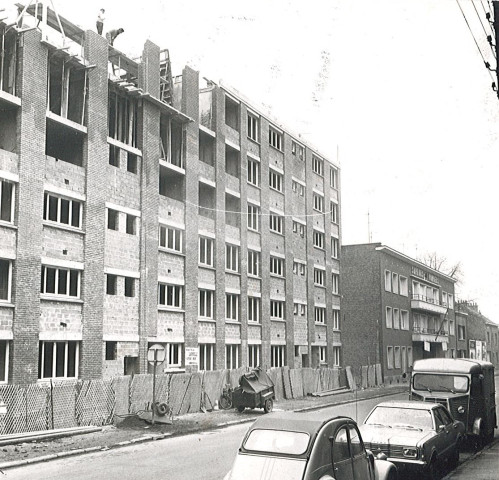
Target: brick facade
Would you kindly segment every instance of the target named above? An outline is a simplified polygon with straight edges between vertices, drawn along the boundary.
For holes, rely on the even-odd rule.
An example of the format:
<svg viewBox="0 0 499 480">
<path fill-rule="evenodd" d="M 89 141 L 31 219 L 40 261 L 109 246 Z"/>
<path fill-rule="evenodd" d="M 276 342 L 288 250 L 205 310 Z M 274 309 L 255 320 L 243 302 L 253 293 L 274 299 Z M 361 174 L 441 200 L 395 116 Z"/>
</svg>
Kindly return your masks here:
<svg viewBox="0 0 499 480">
<path fill-rule="evenodd" d="M 401 380 L 402 376 L 410 370 L 414 361 L 421 358 L 457 357 L 457 329 L 456 322 L 454 280 L 388 247 L 378 243 L 374 244 L 341 246 L 342 315 L 342 339 L 345 364 L 358 368 L 364 365 L 381 364 L 383 377 L 388 382 Z M 417 283 L 432 291 L 432 297 L 415 292 Z M 388 284 L 384 283 L 387 275 L 389 279 Z M 447 300 L 449 294 L 453 300 Z"/>
<path fill-rule="evenodd" d="M 0 223 L 0 256 L 11 268 L 9 301 L 0 300 L 0 341 L 9 343 L 9 383 L 30 383 L 50 376 L 89 379 L 148 371 L 147 351 L 152 343 L 162 343 L 171 355 L 160 368 L 193 371 L 199 367 L 186 363 L 186 352 L 198 351 L 200 344 L 213 345 L 213 368 L 222 369 L 235 360 L 226 358 L 228 344 L 237 354 L 237 366 L 249 365 L 249 353 L 258 345 L 260 366 L 340 366 L 338 351 L 341 347 L 340 330 L 333 325 L 333 308 L 340 308 L 340 292 L 332 293 L 331 275 L 339 270 L 339 260 L 332 258 L 330 236 L 340 237 L 339 226 L 331 222 L 330 199 L 339 200 L 338 186 L 330 187 L 329 172 L 336 167 L 230 89 L 210 82 L 200 90 L 200 74 L 188 67 L 172 81 L 172 104 L 161 101 L 160 63 L 164 52 L 147 40 L 140 60 L 133 60 L 113 49 L 97 33 L 80 31 L 82 57 L 62 53 L 68 66 L 83 74 L 81 86 L 69 75 L 68 80 L 76 92 L 64 111 L 64 92 L 57 98 L 57 63 L 49 53 L 56 47 L 42 40 L 38 30 L 21 33 L 18 99 L 1 125 L 6 128 L 0 137 L 0 177 L 15 183 L 15 219 L 9 224 Z M 199 264 L 200 236 L 213 239 L 213 266 Z M 200 318 L 200 288 L 213 292 L 213 318 Z M 226 271 L 227 244 L 238 250 L 238 272 Z M 248 228 L 248 204 L 260 208 L 258 232 Z M 237 319 L 226 319 L 227 295 L 237 295 Z M 250 296 L 260 299 L 259 321 L 249 323 Z M 249 182 L 248 158 L 259 163 L 259 186 Z M 248 249 L 260 253 L 259 274 L 252 276 Z M 270 318 L 270 301 L 283 302 L 282 318 Z M 283 260 L 282 275 L 270 273 L 271 256 Z M 314 285 L 314 266 L 325 269 L 325 285 Z M 314 305 L 326 308 L 325 323 L 315 324 Z M 282 217 L 282 233 L 270 229 L 270 214 Z M 283 188 L 269 188 L 269 177 L 277 171 Z M 314 196 L 318 192 L 324 199 L 322 211 L 314 210 Z M 278 131 L 280 145 L 270 145 L 269 129 Z M 313 156 L 323 161 L 322 174 L 314 173 Z M 323 233 L 323 245 L 316 249 L 313 238 L 316 231 Z M 296 260 L 306 266 L 303 275 L 294 271 Z M 302 314 L 295 314 L 295 302 L 307 304 Z M 248 116 L 256 118 L 257 136 L 248 122 Z M 201 158 L 212 147 L 212 163 Z M 52 80 L 47 111 L 47 77 Z M 159 245 L 159 234 L 165 235 L 166 245 Z M 296 180 L 303 186 L 303 194 L 297 193 Z M 295 220 L 303 227 L 303 233 L 296 229 Z M 75 115 L 80 100 L 83 111 Z"/>
</svg>

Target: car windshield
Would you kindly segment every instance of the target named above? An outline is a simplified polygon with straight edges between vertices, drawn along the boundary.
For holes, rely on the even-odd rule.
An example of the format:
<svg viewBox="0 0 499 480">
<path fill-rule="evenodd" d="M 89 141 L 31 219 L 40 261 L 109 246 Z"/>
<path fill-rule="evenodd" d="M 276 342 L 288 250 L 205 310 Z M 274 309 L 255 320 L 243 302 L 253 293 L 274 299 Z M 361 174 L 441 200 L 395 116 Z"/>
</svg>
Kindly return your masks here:
<svg viewBox="0 0 499 480">
<path fill-rule="evenodd" d="M 306 452 L 309 441 L 309 434 L 304 432 L 285 431 L 275 430 L 255 429 L 250 434 L 246 440 L 244 446 L 246 450 L 269 453 L 295 455 L 300 455 Z"/>
<path fill-rule="evenodd" d="M 384 425 L 390 427 L 400 426 L 401 427 L 422 429 L 425 430 L 433 428 L 431 412 L 428 410 L 424 410 L 408 408 L 381 406 L 375 408 L 368 418 L 363 422 L 368 425 Z"/>
<path fill-rule="evenodd" d="M 413 382 L 413 386 L 414 390 L 427 391 L 431 393 L 435 391 L 439 392 L 466 393 L 468 390 L 468 379 L 466 376 L 454 375 L 432 374 L 422 374 L 418 373 L 414 375 Z"/>
</svg>

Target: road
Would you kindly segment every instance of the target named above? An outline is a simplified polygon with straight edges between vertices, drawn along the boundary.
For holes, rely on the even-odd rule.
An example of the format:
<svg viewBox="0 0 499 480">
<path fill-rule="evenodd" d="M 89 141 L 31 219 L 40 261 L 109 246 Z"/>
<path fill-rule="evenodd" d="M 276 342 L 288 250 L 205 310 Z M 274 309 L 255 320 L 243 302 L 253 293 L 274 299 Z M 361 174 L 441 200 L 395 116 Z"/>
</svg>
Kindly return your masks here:
<svg viewBox="0 0 499 480">
<path fill-rule="evenodd" d="M 66 458 L 49 462 L 9 469 L 0 474 L 0 479 L 13 480 L 23 479 L 50 480 L 82 479 L 103 480 L 221 480 L 230 468 L 240 443 L 250 424 L 246 423 L 221 429 L 151 442 L 144 443 L 107 451 Z M 377 399 L 370 399 L 343 405 L 329 407 L 307 413 L 315 418 L 327 418 L 339 415 L 347 415 L 361 423 L 374 405 L 385 400 L 406 400 L 408 394 L 404 393 Z M 461 452 L 460 463 L 464 462 L 472 455 L 473 450 Z M 404 480 L 420 480 L 417 476 L 403 476 Z M 499 437 L 499 431 L 496 429 L 496 438 Z"/>
<path fill-rule="evenodd" d="M 82 479 L 103 480 L 180 480 L 184 479 L 209 480 L 222 479 L 231 466 L 241 440 L 250 424 L 243 424 L 222 429 L 152 442 L 101 452 L 6 470 L 0 479 L 13 480 L 24 479 L 49 480 L 78 480 Z M 344 405 L 330 407 L 307 413 L 316 418 L 326 418 L 339 415 L 347 415 L 362 422 L 373 406 L 379 403 L 380 399 L 370 399 Z M 398 394 L 382 399 L 406 399 L 408 394 Z"/>
</svg>

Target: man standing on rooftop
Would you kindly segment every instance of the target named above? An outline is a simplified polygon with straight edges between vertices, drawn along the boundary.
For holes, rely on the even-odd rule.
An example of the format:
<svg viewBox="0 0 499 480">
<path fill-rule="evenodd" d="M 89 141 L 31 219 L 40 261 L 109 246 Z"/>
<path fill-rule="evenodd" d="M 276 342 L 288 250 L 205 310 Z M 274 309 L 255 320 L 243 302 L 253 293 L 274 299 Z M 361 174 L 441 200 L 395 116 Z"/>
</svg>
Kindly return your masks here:
<svg viewBox="0 0 499 480">
<path fill-rule="evenodd" d="M 98 15 L 96 22 L 96 26 L 98 34 L 101 35 L 102 35 L 103 29 L 103 25 L 105 18 L 105 9 L 101 8 Z"/>
</svg>

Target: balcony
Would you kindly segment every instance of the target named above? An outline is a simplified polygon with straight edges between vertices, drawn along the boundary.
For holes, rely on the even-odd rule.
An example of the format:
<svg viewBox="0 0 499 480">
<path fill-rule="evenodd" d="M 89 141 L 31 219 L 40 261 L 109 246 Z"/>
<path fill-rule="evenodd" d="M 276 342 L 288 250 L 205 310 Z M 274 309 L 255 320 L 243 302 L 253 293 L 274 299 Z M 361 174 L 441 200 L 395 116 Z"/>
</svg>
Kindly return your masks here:
<svg viewBox="0 0 499 480">
<path fill-rule="evenodd" d="M 443 328 L 439 331 L 438 328 L 429 328 L 425 326 L 417 325 L 413 325 L 412 342 L 416 341 L 438 343 L 448 343 L 448 331 Z"/>
<path fill-rule="evenodd" d="M 417 294 L 413 294 L 411 301 L 411 309 L 434 313 L 444 315 L 447 311 L 447 307 L 440 305 L 439 301 L 429 297 L 423 295 Z"/>
</svg>

